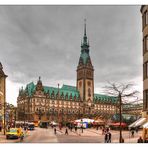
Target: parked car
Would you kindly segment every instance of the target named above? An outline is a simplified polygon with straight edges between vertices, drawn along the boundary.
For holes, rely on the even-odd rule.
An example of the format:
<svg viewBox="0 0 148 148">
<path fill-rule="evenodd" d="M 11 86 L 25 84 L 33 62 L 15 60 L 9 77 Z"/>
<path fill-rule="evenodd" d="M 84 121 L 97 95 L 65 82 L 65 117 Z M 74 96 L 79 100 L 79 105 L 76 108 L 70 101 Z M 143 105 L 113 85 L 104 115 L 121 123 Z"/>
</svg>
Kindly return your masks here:
<svg viewBox="0 0 148 148">
<path fill-rule="evenodd" d="M 39 123 L 40 128 L 48 128 L 49 124 L 49 122 L 44 121 L 40 121 L 40 125 Z"/>
<path fill-rule="evenodd" d="M 28 126 L 28 130 L 34 130 L 34 126 L 35 128 L 34 123 L 29 123 Z"/>
<path fill-rule="evenodd" d="M 10 128 L 9 131 L 6 132 L 6 139 L 15 139 L 13 138 L 18 139 L 20 137 L 22 130 L 21 128 Z"/>
</svg>

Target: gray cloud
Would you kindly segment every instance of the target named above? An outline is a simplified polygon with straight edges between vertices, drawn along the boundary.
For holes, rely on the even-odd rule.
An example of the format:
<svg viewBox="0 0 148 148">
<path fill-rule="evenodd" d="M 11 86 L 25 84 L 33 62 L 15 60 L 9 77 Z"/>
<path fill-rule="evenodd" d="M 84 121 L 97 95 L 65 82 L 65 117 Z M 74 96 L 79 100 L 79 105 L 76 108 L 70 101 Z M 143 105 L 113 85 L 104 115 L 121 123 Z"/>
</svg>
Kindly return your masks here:
<svg viewBox="0 0 148 148">
<path fill-rule="evenodd" d="M 87 18 L 87 33 L 90 43 L 90 54 L 95 70 L 95 85 L 98 86 L 105 85 L 106 81 L 130 81 L 140 77 L 142 78 L 142 36 L 141 23 L 140 6 L 0 6 L 0 58 L 9 77 L 12 82 L 25 84 L 29 82 L 37 79 L 40 74 L 45 84 L 51 84 L 60 82 L 67 83 L 71 82 L 75 86 L 76 70 L 80 53 L 80 45 L 83 34 L 83 22 L 84 18 Z"/>
</svg>

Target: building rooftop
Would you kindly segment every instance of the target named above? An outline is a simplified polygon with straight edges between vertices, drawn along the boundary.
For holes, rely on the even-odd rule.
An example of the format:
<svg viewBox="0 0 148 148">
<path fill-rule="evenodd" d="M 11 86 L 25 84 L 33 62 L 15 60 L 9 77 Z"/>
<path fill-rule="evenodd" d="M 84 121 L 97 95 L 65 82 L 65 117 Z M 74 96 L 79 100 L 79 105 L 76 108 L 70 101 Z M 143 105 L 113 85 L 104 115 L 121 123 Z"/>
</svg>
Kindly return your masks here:
<svg viewBox="0 0 148 148">
<path fill-rule="evenodd" d="M 63 99 L 67 99 L 78 100 L 79 98 L 79 92 L 75 86 L 72 86 L 63 84 L 63 86 L 62 87 L 58 89 L 57 87 L 43 86 L 43 90 L 45 94 L 49 94 L 50 96 L 54 95 L 58 95 L 58 91 L 61 97 L 63 97 Z M 94 102 L 110 103 L 117 103 L 117 99 L 116 97 L 100 94 L 94 94 Z M 32 97 L 34 92 L 35 92 L 36 88 L 37 84 L 36 86 L 32 81 L 31 83 L 27 84 L 25 89 L 22 88 L 19 93 L 20 95 L 24 93 L 25 93 L 30 97 Z"/>
</svg>

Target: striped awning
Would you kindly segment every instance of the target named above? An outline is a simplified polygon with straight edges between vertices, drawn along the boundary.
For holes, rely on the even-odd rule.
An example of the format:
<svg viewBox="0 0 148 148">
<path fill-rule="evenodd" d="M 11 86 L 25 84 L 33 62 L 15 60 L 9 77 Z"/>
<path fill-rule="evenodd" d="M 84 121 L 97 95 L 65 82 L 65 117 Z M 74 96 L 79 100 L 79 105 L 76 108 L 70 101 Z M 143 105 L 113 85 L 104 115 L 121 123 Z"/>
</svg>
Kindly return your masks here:
<svg viewBox="0 0 148 148">
<path fill-rule="evenodd" d="M 148 128 L 148 122 L 144 124 L 143 127 L 144 128 Z"/>
<path fill-rule="evenodd" d="M 142 126 L 146 121 L 146 118 L 141 118 L 139 119 L 130 125 L 129 124 L 129 128 L 134 127 Z"/>
</svg>

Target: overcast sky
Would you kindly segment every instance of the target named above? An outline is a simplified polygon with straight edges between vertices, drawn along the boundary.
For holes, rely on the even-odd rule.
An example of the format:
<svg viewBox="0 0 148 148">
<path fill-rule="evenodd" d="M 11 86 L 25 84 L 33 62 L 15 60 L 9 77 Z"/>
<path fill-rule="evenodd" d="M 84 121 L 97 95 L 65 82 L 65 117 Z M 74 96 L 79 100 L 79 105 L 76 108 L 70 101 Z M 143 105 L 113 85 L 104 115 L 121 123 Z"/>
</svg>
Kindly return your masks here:
<svg viewBox="0 0 148 148">
<path fill-rule="evenodd" d="M 84 32 L 84 19 L 87 18 L 87 35 L 89 39 L 91 60 L 95 70 L 94 76 L 95 84 L 95 92 L 102 93 L 102 87 L 106 85 L 107 81 L 116 82 L 127 82 L 125 83 L 133 82 L 136 84 L 136 88 L 142 93 L 142 34 L 141 19 L 140 6 L 96 6 L 49 6 L 0 6 L 0 61 L 2 62 L 5 73 L 8 75 L 7 82 L 7 92 L 6 97 L 7 101 L 16 105 L 16 102 L 19 88 L 30 82 L 36 83 L 40 75 L 44 85 L 57 87 L 58 82 L 62 86 L 63 84 L 76 85 L 76 70 L 78 63 L 81 48 L 80 47 Z"/>
</svg>

